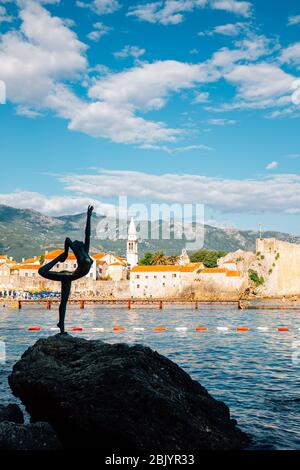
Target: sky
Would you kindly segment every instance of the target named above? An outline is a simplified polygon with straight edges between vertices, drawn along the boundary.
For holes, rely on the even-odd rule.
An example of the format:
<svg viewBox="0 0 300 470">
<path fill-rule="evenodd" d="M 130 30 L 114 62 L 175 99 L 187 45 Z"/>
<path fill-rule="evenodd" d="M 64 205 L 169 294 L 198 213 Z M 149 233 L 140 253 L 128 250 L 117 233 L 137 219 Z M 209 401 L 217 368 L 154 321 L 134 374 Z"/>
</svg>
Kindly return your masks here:
<svg viewBox="0 0 300 470">
<path fill-rule="evenodd" d="M 0 105 L 0 140 L 1 174 L 0 203 L 21 208 L 31 208 L 52 216 L 82 212 L 92 202 L 98 213 L 108 213 L 117 202 L 120 195 L 128 197 L 129 203 L 205 204 L 205 221 L 216 226 L 257 230 L 260 223 L 264 230 L 279 230 L 300 235 L 300 147 L 299 142 L 300 90 L 300 6 L 297 0 L 274 1 L 262 0 L 150 0 L 59 0 L 0 0 L 0 95 L 5 85 L 6 102 Z"/>
</svg>

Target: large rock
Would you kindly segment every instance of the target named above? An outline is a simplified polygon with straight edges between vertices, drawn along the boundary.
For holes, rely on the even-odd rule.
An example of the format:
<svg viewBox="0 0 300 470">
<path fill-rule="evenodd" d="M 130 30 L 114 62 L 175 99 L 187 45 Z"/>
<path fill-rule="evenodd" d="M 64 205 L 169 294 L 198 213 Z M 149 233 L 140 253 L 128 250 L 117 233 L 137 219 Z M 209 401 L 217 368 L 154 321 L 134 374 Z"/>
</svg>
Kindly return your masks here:
<svg viewBox="0 0 300 470">
<path fill-rule="evenodd" d="M 20 408 L 17 404 L 10 404 L 6 406 L 0 404 L 0 423 L 4 421 L 9 421 L 18 424 L 22 424 L 24 423 L 24 419 L 23 414 Z"/>
<path fill-rule="evenodd" d="M 57 438 L 56 434 L 48 423 L 36 423 L 24 425 L 6 421 L 0 422 L 0 450 L 57 450 L 61 449 L 61 445 Z"/>
<path fill-rule="evenodd" d="M 65 448 L 87 448 L 153 450 L 237 449 L 244 446 L 249 442 L 247 436 L 239 430 L 231 419 L 228 407 L 223 403 L 212 398 L 204 388 L 174 363 L 151 349 L 140 345 L 130 347 L 125 344 L 108 344 L 101 341 L 89 341 L 66 335 L 57 335 L 45 339 L 41 339 L 26 351 L 19 362 L 14 366 L 9 382 L 14 394 L 22 400 L 33 421 L 46 421 L 52 425 Z"/>
</svg>

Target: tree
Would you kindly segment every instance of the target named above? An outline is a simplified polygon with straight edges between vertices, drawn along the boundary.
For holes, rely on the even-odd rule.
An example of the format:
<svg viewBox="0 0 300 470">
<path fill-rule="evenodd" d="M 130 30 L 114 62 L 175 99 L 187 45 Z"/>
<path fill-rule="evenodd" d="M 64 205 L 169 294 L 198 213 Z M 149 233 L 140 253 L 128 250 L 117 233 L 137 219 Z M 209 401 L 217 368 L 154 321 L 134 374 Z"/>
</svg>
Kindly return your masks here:
<svg viewBox="0 0 300 470">
<path fill-rule="evenodd" d="M 151 252 L 145 252 L 143 258 L 140 259 L 138 263 L 138 265 L 142 265 L 143 266 L 152 265 L 153 263 L 153 256 Z"/>
<path fill-rule="evenodd" d="M 191 254 L 190 257 L 191 262 L 203 262 L 204 265 L 208 268 L 212 268 L 217 267 L 218 263 L 218 259 L 228 254 L 224 251 L 220 250 L 211 250 L 203 249 L 198 251 Z"/>
<path fill-rule="evenodd" d="M 159 251 L 155 253 L 153 257 L 153 264 L 156 265 L 164 265 L 168 264 L 167 262 L 167 258 L 162 251 Z"/>
<path fill-rule="evenodd" d="M 170 265 L 176 265 L 178 262 L 178 256 L 174 255 L 169 255 L 171 256 L 166 257 L 167 264 Z"/>
<path fill-rule="evenodd" d="M 263 276 L 259 276 L 259 275 L 256 270 L 249 269 L 248 273 L 249 277 L 250 280 L 258 287 L 264 284 L 265 281 Z"/>
</svg>

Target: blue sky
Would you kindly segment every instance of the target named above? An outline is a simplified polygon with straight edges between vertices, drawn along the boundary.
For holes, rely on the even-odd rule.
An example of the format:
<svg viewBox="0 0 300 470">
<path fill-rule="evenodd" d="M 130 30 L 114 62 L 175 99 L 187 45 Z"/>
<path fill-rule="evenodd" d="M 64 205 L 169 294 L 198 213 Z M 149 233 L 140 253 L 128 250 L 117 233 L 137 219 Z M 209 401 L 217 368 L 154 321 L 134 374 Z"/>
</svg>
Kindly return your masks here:
<svg viewBox="0 0 300 470">
<path fill-rule="evenodd" d="M 94 203 L 98 212 L 105 212 L 117 201 L 119 194 L 126 194 L 131 202 L 205 203 L 206 220 L 213 224 L 254 229 L 262 222 L 265 228 L 300 234 L 299 118 L 300 114 L 300 6 L 296 0 L 271 3 L 267 0 L 192 0 L 142 1 L 102 0 L 62 1 L 22 0 L 15 2 L 0 0 L 0 80 L 6 84 L 6 104 L 0 105 L 1 203 L 23 208 L 32 208 L 51 215 L 81 212 L 90 200 Z"/>
</svg>

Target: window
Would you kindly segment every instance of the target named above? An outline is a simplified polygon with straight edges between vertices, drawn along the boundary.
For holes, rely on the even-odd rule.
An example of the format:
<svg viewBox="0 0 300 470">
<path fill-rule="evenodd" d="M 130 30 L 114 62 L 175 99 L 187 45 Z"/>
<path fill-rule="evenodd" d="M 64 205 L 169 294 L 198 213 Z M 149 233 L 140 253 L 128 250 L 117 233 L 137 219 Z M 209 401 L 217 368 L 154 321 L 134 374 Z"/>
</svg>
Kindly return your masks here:
<svg viewBox="0 0 300 470">
<path fill-rule="evenodd" d="M 177 277 L 177 274 L 172 274 L 172 277 L 175 278 Z"/>
<path fill-rule="evenodd" d="M 137 284 L 137 288 L 140 288 L 140 284 Z"/>
<path fill-rule="evenodd" d="M 166 278 L 165 274 L 164 276 L 163 274 L 163 278 Z"/>
<path fill-rule="evenodd" d="M 136 275 L 135 277 L 136 279 L 140 279 L 140 275 Z"/>
<path fill-rule="evenodd" d="M 73 266 L 75 269 L 77 267 L 76 263 L 74 263 Z"/>
<path fill-rule="evenodd" d="M 56 266 L 58 269 L 60 266 L 60 264 L 58 262 Z"/>
<path fill-rule="evenodd" d="M 158 276 L 154 275 L 154 279 L 157 279 L 157 277 Z"/>
<path fill-rule="evenodd" d="M 162 286 L 165 287 L 165 283 L 163 283 Z"/>
<path fill-rule="evenodd" d="M 146 274 L 145 278 L 148 279 L 148 276 Z"/>
</svg>

